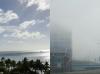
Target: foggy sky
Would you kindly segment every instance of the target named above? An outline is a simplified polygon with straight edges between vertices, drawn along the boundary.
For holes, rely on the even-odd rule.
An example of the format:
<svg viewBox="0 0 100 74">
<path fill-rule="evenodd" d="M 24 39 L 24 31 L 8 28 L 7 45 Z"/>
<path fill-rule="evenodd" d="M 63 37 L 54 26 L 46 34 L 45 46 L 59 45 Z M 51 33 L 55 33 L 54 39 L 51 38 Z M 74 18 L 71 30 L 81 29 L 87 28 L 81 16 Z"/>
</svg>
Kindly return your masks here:
<svg viewBox="0 0 100 74">
<path fill-rule="evenodd" d="M 60 25 L 64 25 L 63 26 L 72 30 L 72 42 L 73 44 L 72 43 L 73 53 L 73 59 L 84 60 L 89 60 L 94 61 L 95 57 L 97 60 L 100 55 L 100 0 L 53 0 L 51 3 L 51 24 L 59 23 Z"/>
</svg>

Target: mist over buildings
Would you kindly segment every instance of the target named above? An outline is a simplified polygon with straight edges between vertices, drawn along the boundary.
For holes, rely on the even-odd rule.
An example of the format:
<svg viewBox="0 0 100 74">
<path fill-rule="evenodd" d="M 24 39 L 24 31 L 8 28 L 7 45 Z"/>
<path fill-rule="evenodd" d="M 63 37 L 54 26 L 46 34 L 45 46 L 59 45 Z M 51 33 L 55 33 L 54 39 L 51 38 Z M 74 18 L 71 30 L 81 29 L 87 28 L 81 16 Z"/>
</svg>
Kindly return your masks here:
<svg viewBox="0 0 100 74">
<path fill-rule="evenodd" d="M 71 34 L 72 36 L 71 31 L 68 30 L 63 28 L 61 25 L 51 25 L 51 29 L 50 40 L 51 52 L 61 52 L 59 53 L 64 52 L 62 53 L 66 52 L 67 54 L 67 51 L 71 49 L 72 45 L 71 41 L 72 43 L 71 39 L 72 41 L 72 37 Z"/>
<path fill-rule="evenodd" d="M 55 25 L 54 27 L 56 31 L 58 30 L 56 29 L 58 26 L 58 25 L 62 26 L 63 29 L 67 31 L 67 30 L 71 30 L 72 36 L 72 47 L 73 59 L 78 60 L 85 60 L 94 61 L 94 60 L 99 58 L 100 54 L 100 0 L 53 0 L 51 4 L 51 27 L 52 29 L 52 24 Z"/>
</svg>

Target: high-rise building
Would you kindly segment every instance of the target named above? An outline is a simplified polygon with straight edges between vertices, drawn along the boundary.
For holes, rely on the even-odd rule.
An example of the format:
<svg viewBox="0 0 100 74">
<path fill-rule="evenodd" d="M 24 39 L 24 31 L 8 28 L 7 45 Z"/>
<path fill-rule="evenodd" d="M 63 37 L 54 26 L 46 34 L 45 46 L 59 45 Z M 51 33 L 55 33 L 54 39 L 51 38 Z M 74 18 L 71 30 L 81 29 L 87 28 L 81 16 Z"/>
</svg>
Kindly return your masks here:
<svg viewBox="0 0 100 74">
<path fill-rule="evenodd" d="M 65 30 L 68 28 L 65 29 L 60 26 L 56 26 L 56 29 L 53 25 L 52 27 L 51 29 L 51 33 L 50 37 L 51 35 L 50 40 L 50 49 L 51 53 L 50 51 L 51 57 L 50 61 L 51 67 L 51 74 L 61 72 L 62 73 L 71 71 L 71 65 L 72 57 L 71 59 L 72 55 L 72 36 L 70 31 L 69 30 Z"/>
</svg>

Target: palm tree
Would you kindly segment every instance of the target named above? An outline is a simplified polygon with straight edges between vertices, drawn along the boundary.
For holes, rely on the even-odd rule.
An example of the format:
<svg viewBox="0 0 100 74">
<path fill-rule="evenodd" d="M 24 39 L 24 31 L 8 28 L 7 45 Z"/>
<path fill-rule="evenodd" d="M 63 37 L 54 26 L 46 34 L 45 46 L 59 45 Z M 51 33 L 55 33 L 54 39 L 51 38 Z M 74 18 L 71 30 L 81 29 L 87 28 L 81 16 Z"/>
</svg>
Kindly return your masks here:
<svg viewBox="0 0 100 74">
<path fill-rule="evenodd" d="M 1 68 L 5 68 L 5 63 L 1 61 L 0 62 L 0 66 Z"/>
<path fill-rule="evenodd" d="M 12 69 L 14 69 L 16 66 L 16 62 L 17 61 L 13 60 L 12 59 L 11 64 Z"/>
<path fill-rule="evenodd" d="M 16 63 L 17 67 L 18 67 L 22 65 L 21 61 L 19 61 Z"/>
<path fill-rule="evenodd" d="M 22 67 L 21 68 L 24 73 L 25 74 L 26 74 L 31 71 L 30 70 L 28 59 L 25 57 L 22 62 Z"/>
<path fill-rule="evenodd" d="M 1 61 L 3 61 L 4 63 L 5 59 L 4 56 L 3 58 L 2 56 Z"/>
<path fill-rule="evenodd" d="M 6 59 L 5 61 L 6 67 L 9 73 L 11 66 L 11 60 L 10 59 Z"/>
<path fill-rule="evenodd" d="M 41 63 L 41 62 L 38 58 L 36 61 L 36 69 L 39 70 Z"/>
<path fill-rule="evenodd" d="M 0 63 L 0 72 L 4 72 L 4 74 L 39 74 L 40 71 L 41 73 L 42 74 L 43 70 L 44 72 L 44 74 L 50 74 L 50 68 L 48 62 L 44 62 L 46 63 L 44 65 L 38 58 L 36 61 L 30 60 L 29 62 L 27 58 L 25 58 L 21 61 L 16 62 L 15 60 L 7 59 L 6 59 L 3 57 L 2 56 Z"/>
<path fill-rule="evenodd" d="M 5 63 L 2 61 L 0 61 L 0 72 L 5 72 L 6 67 L 5 69 Z"/>
<path fill-rule="evenodd" d="M 42 73 L 44 69 L 44 65 L 42 63 L 41 61 L 39 69 L 41 72 L 41 74 L 42 74 Z"/>
<path fill-rule="evenodd" d="M 22 64 L 21 60 L 20 62 L 19 60 L 16 64 L 16 68 L 19 74 L 23 71 L 21 71 Z"/>
<path fill-rule="evenodd" d="M 29 66 L 32 72 L 34 70 L 34 66 L 35 62 L 32 60 L 29 61 Z"/>
<path fill-rule="evenodd" d="M 42 62 L 38 59 L 36 61 L 36 70 L 39 70 L 41 73 L 42 74 L 43 70 L 44 70 L 44 66 Z"/>
<path fill-rule="evenodd" d="M 49 62 L 45 62 L 44 67 L 44 72 L 47 73 L 50 69 L 50 67 L 48 63 Z"/>
<path fill-rule="evenodd" d="M 5 58 L 3 57 L 2 56 L 1 61 L 2 63 L 5 68 Z"/>
</svg>

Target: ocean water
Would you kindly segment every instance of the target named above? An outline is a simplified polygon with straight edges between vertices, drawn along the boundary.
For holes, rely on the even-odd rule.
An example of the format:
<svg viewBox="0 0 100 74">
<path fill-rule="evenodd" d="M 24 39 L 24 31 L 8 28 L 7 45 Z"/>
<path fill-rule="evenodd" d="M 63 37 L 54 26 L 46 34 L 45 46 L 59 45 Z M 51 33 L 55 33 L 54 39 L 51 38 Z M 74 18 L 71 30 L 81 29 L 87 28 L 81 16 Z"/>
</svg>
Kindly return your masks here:
<svg viewBox="0 0 100 74">
<path fill-rule="evenodd" d="M 72 70 L 75 71 L 82 71 L 93 70 L 100 69 L 100 64 L 93 64 L 89 65 L 72 65 Z"/>
<path fill-rule="evenodd" d="M 8 52 L 2 52 L 4 53 L 0 52 L 0 58 L 5 57 L 6 59 L 9 58 L 13 60 L 19 61 L 20 60 L 24 59 L 24 57 L 27 57 L 29 61 L 30 60 L 35 60 L 39 59 L 43 62 L 47 62 L 46 61 L 50 63 L 50 53 L 48 52 L 29 52 L 31 53 L 27 52 L 29 53 L 24 52 L 26 53 L 23 52 L 19 53 L 21 52 L 10 52 L 6 53 Z"/>
</svg>

